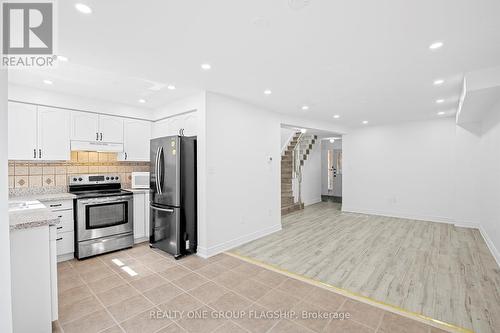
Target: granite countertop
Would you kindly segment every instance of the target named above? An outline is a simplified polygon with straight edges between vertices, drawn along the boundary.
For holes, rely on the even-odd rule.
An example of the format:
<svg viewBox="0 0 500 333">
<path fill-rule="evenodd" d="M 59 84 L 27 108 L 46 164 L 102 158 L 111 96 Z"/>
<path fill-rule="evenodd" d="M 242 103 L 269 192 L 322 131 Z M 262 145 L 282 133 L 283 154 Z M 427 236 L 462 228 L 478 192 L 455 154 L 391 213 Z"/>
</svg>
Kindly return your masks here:
<svg viewBox="0 0 500 333">
<path fill-rule="evenodd" d="M 25 211 L 17 211 L 9 213 L 9 217 L 10 231 L 17 230 L 28 229 L 36 227 L 56 225 L 60 223 L 60 219 L 56 213 L 52 212 L 46 208 L 42 208 L 38 209 L 34 209 Z"/>
<path fill-rule="evenodd" d="M 53 201 L 58 200 L 72 200 L 77 197 L 74 194 L 66 192 L 62 192 L 60 193 L 52 193 L 38 194 L 34 194 L 15 196 L 10 195 L 9 199 L 12 200 L 26 201 L 37 200 L 41 202 Z"/>
</svg>

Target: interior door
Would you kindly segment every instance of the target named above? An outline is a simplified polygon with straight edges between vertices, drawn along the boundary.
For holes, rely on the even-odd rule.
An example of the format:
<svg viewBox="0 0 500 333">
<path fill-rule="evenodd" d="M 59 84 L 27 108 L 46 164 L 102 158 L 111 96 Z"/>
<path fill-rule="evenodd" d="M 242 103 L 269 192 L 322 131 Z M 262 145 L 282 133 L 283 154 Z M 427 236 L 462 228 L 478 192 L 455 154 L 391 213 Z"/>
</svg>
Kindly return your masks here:
<svg viewBox="0 0 500 333">
<path fill-rule="evenodd" d="M 119 117 L 100 115 L 99 118 L 99 141 L 113 143 L 123 143 L 124 137 L 124 124 L 123 119 Z"/>
<path fill-rule="evenodd" d="M 71 139 L 81 141 L 98 141 L 99 137 L 99 115 L 92 113 L 75 111 L 71 111 Z"/>
<path fill-rule="evenodd" d="M 37 107 L 34 105 L 21 103 L 9 102 L 8 105 L 8 158 L 11 160 L 33 160 L 38 157 L 37 150 Z"/>
<path fill-rule="evenodd" d="M 70 112 L 66 110 L 48 107 L 38 106 L 38 157 L 42 160 L 70 160 Z"/>
</svg>

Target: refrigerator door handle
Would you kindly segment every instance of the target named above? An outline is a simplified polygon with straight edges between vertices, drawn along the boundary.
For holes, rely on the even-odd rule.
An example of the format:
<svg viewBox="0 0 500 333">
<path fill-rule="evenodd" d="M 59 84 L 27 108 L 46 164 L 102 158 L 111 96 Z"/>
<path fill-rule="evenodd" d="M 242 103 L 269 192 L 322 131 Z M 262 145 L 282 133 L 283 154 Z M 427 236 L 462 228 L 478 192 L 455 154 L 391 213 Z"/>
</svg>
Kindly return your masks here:
<svg viewBox="0 0 500 333">
<path fill-rule="evenodd" d="M 159 157 L 160 147 L 157 148 L 157 149 L 155 161 L 155 174 L 156 190 L 157 194 L 161 194 L 159 187 L 159 176 L 158 178 L 159 172 Z"/>
<path fill-rule="evenodd" d="M 155 206 L 151 206 L 150 205 L 151 209 L 160 211 L 164 212 L 173 213 L 174 211 L 173 209 L 169 209 L 161 208 Z"/>
<path fill-rule="evenodd" d="M 163 156 L 163 147 L 160 147 L 158 163 L 158 167 L 159 171 L 158 175 L 159 181 L 159 194 L 163 194 L 162 191 L 163 179 L 164 175 L 163 173 L 164 171 L 161 163 L 164 157 Z"/>
</svg>

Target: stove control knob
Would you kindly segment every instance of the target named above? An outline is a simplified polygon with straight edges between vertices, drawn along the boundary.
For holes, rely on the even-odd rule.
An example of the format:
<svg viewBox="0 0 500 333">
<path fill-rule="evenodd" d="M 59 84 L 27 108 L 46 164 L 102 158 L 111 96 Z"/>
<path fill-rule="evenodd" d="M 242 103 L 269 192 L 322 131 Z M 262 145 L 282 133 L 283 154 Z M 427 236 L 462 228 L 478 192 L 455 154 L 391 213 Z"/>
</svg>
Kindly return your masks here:
<svg viewBox="0 0 500 333">
<path fill-rule="evenodd" d="M 109 180 L 111 178 L 107 177 L 106 176 L 106 180 Z"/>
<path fill-rule="evenodd" d="M 78 178 L 73 178 L 73 182 L 74 180 L 76 183 L 77 179 Z"/>
<path fill-rule="evenodd" d="M 118 180 L 119 180 L 119 179 L 118 175 L 115 179 Z"/>
<path fill-rule="evenodd" d="M 111 180 L 114 180 L 116 178 L 112 177 L 111 176 Z"/>
<path fill-rule="evenodd" d="M 82 181 L 83 180 L 80 176 L 80 178 L 78 178 L 78 181 Z"/>
</svg>

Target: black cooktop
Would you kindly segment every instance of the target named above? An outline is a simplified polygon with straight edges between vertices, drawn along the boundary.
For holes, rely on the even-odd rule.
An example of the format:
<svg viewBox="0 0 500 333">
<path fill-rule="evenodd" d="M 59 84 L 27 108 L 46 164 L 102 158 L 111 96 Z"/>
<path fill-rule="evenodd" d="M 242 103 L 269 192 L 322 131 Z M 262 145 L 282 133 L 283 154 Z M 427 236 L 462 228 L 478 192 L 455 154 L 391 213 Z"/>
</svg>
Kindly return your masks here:
<svg viewBox="0 0 500 333">
<path fill-rule="evenodd" d="M 86 190 L 80 191 L 71 191 L 69 192 L 75 195 L 76 195 L 78 199 L 83 198 L 90 198 L 103 197 L 112 196 L 129 195 L 133 195 L 133 193 L 132 192 L 120 189 L 117 190 L 115 189 L 111 190 L 96 190 L 84 191 Z"/>
</svg>

